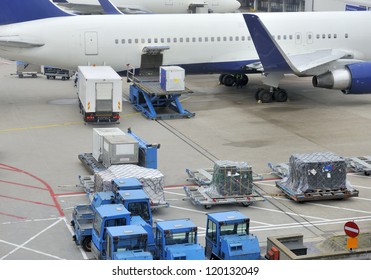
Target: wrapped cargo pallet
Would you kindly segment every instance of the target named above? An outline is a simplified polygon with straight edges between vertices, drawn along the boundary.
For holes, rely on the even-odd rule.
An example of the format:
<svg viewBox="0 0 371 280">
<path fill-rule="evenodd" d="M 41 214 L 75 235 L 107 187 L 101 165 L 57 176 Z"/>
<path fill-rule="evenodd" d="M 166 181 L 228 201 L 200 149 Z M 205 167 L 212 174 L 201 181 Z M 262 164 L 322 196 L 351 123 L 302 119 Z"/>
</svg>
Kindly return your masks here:
<svg viewBox="0 0 371 280">
<path fill-rule="evenodd" d="M 94 178 L 94 192 L 107 191 L 113 191 L 112 181 L 113 179 L 126 178 L 137 178 L 141 182 L 143 186 L 143 190 L 147 193 L 150 198 L 153 205 L 157 207 L 168 206 L 167 202 L 165 200 L 163 188 L 164 184 L 164 176 L 159 170 L 155 169 L 141 167 L 136 165 L 128 164 L 122 165 L 112 165 L 106 170 L 99 172 L 95 173 Z"/>
<path fill-rule="evenodd" d="M 253 177 L 252 168 L 245 162 L 236 162 L 225 160 L 215 161 L 213 175 L 211 183 L 211 190 L 216 193 L 223 196 L 248 195 L 252 194 L 253 190 Z"/>
<path fill-rule="evenodd" d="M 293 154 L 289 160 L 289 176 L 280 183 L 298 193 L 306 193 L 345 190 L 353 190 L 346 178 L 347 165 L 344 159 L 330 152 L 316 152 L 318 153 L 298 154 Z"/>
</svg>

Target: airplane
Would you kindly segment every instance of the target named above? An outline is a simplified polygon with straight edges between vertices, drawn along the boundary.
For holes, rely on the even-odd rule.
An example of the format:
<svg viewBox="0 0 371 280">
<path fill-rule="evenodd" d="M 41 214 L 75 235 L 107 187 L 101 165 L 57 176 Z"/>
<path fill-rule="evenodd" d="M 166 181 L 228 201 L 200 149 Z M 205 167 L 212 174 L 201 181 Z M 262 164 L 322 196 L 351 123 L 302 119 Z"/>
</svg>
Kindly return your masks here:
<svg viewBox="0 0 371 280">
<path fill-rule="evenodd" d="M 287 92 L 278 87 L 279 78 L 286 73 L 293 72 L 300 76 L 313 75 L 317 87 L 340 89 L 347 93 L 371 93 L 371 87 L 368 82 L 371 78 L 370 70 L 371 50 L 368 46 L 371 30 L 357 27 L 371 25 L 371 14 L 367 12 L 322 12 L 300 13 L 259 13 L 259 21 L 250 19 L 250 14 L 235 13 L 219 14 L 194 14 L 160 15 L 153 14 L 139 15 L 100 15 L 78 16 L 65 12 L 48 0 L 0 0 L 0 57 L 41 65 L 52 65 L 59 68 L 75 70 L 79 65 L 110 65 L 118 72 L 126 72 L 128 65 L 138 70 L 151 62 L 156 55 L 162 65 L 177 65 L 185 69 L 187 74 L 196 74 L 221 73 L 219 80 L 226 86 L 232 86 L 239 78 L 247 85 L 249 73 L 266 73 L 265 82 L 270 88 L 268 102 L 272 99 L 281 102 L 287 101 Z M 333 87 L 326 82 L 331 72 L 335 80 Z M 269 39 L 267 47 L 257 45 L 258 53 L 253 43 L 264 42 Z M 258 93 L 256 97 L 264 102 L 267 94 Z"/>
<path fill-rule="evenodd" d="M 210 13 L 210 12 L 217 13 L 229 13 L 237 11 L 241 5 L 237 0 L 112 0 L 112 4 L 116 6 L 121 11 L 126 14 L 154 13 L 159 14 L 174 14 L 203 12 Z M 59 5 L 77 13 L 87 13 L 91 14 L 102 13 L 102 10 L 97 0 L 70 0 L 61 2 L 57 5 Z M 54 0 L 55 3 L 57 0 Z"/>
</svg>

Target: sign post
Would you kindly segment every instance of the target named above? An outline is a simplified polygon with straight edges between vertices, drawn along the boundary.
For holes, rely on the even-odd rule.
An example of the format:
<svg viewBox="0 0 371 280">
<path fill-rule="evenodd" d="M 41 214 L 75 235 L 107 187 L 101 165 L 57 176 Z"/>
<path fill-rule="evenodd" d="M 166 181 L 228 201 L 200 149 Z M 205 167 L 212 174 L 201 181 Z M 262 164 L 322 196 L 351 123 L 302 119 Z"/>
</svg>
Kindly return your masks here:
<svg viewBox="0 0 371 280">
<path fill-rule="evenodd" d="M 358 248 L 358 236 L 360 232 L 358 225 L 354 222 L 352 221 L 350 221 L 344 224 L 344 230 L 347 236 L 348 236 L 347 241 L 347 248 L 351 250 L 354 249 Z"/>
</svg>

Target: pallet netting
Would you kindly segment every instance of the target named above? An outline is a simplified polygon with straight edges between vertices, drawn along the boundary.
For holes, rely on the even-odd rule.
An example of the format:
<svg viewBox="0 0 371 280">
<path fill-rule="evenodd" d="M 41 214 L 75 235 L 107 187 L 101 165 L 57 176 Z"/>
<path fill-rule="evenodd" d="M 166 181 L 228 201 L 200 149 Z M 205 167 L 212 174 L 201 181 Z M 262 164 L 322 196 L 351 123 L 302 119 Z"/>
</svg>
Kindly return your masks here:
<svg viewBox="0 0 371 280">
<path fill-rule="evenodd" d="M 244 162 L 236 162 L 225 160 L 221 161 L 216 161 L 214 165 L 213 175 L 212 180 L 210 186 L 210 195 L 218 194 L 224 196 L 229 196 L 248 195 L 252 194 L 253 190 L 253 175 L 251 166 Z"/>
<path fill-rule="evenodd" d="M 298 154 L 293 154 L 289 160 L 289 175 L 282 182 L 282 184 L 291 189 L 297 193 L 306 193 L 324 191 L 353 190 L 346 178 L 347 166 L 345 159 L 330 152 L 316 152 L 318 153 Z"/>
<path fill-rule="evenodd" d="M 113 191 L 113 186 L 111 181 L 114 179 L 123 178 L 136 178 L 143 184 L 143 189 L 148 195 L 151 199 L 153 203 L 160 204 L 166 204 L 163 187 L 164 187 L 164 175 L 160 171 L 156 169 L 146 168 L 135 165 L 127 164 L 122 165 L 114 165 L 110 166 L 107 170 L 95 173 L 94 178 L 94 192 L 105 191 Z"/>
</svg>

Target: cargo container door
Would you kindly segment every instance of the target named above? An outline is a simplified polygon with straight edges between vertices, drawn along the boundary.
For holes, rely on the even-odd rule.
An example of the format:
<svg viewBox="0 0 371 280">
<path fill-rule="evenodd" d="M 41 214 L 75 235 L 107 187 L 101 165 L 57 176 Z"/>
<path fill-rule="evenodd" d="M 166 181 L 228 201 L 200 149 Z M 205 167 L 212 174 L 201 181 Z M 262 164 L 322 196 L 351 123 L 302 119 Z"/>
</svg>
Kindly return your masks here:
<svg viewBox="0 0 371 280">
<path fill-rule="evenodd" d="M 96 83 L 96 112 L 103 112 L 112 113 L 113 109 L 113 83 Z"/>
</svg>

